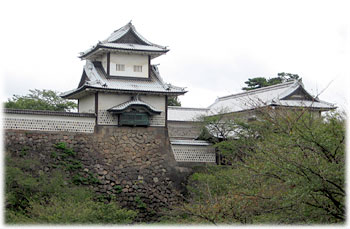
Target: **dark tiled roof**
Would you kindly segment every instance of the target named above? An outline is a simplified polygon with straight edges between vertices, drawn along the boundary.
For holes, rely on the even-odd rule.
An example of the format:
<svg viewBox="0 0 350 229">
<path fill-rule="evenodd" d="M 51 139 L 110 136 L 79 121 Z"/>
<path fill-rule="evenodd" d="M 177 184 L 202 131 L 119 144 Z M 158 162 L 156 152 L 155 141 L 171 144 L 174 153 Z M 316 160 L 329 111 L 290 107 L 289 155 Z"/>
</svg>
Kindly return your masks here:
<svg viewBox="0 0 350 229">
<path fill-rule="evenodd" d="M 140 92 L 145 93 L 154 93 L 176 95 L 182 94 L 186 93 L 185 89 L 180 87 L 173 86 L 173 85 L 164 83 L 160 75 L 156 66 L 151 66 L 150 76 L 149 78 L 123 77 L 109 77 L 104 70 L 100 62 L 91 62 L 90 60 L 86 60 L 86 64 L 84 67 L 84 73 L 86 77 L 83 84 L 78 84 L 81 86 L 76 89 L 63 93 L 61 96 L 65 98 L 75 98 L 74 95 L 88 88 L 99 90 L 110 91 L 114 91 L 136 93 Z"/>
<path fill-rule="evenodd" d="M 95 117 L 97 116 L 93 113 L 87 113 L 69 112 L 57 111 L 39 110 L 32 110 L 16 109 L 12 109 L 6 108 L 2 110 L 4 113 L 13 114 L 25 114 L 44 115 L 61 116 L 80 117 Z"/>
<path fill-rule="evenodd" d="M 151 105 L 139 99 L 137 94 L 137 96 L 133 99 L 131 100 L 118 105 L 113 107 L 109 109 L 108 110 L 108 111 L 113 112 L 121 112 L 132 106 L 142 106 L 148 109 L 150 113 L 160 114 L 161 112 L 162 111 L 158 110 Z"/>
<path fill-rule="evenodd" d="M 130 21 L 129 23 L 119 29 L 115 31 L 106 39 L 97 43 L 96 45 L 85 51 L 80 53 L 80 58 L 88 58 L 88 56 L 92 55 L 96 52 L 101 49 L 111 49 L 123 51 L 127 50 L 132 52 L 135 51 L 139 51 L 148 53 L 152 55 L 152 57 L 156 57 L 165 53 L 169 51 L 165 46 L 158 45 L 151 42 L 146 39 L 140 34 L 136 30 Z"/>
</svg>

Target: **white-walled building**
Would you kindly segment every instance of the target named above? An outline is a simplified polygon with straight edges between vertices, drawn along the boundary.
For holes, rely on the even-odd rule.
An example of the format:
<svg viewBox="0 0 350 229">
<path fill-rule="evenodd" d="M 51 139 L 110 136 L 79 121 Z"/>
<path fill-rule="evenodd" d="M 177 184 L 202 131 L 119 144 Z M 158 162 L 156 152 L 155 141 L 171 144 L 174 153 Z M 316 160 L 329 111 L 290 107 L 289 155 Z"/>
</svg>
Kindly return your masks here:
<svg viewBox="0 0 350 229">
<path fill-rule="evenodd" d="M 202 130 L 201 122 L 197 119 L 201 116 L 211 116 L 224 113 L 227 118 L 232 119 L 237 114 L 244 116 L 248 121 L 255 118 L 257 108 L 268 106 L 278 108 L 297 109 L 307 109 L 317 114 L 337 108 L 332 104 L 325 102 L 307 92 L 300 80 L 289 81 L 279 84 L 243 92 L 218 98 L 213 104 L 206 108 L 167 107 L 168 96 L 176 96 L 186 94 L 185 89 L 164 82 L 156 65 L 151 65 L 152 59 L 169 52 L 167 48 L 150 42 L 138 33 L 131 22 L 115 31 L 106 39 L 84 52 L 80 53 L 80 58 L 86 61 L 80 81 L 77 88 L 62 94 L 62 98 L 78 100 L 78 113 L 66 112 L 30 111 L 7 109 L 4 122 L 5 129 L 43 131 L 58 131 L 88 133 L 95 133 L 107 126 L 113 126 L 120 130 L 119 126 L 127 126 L 127 130 L 135 126 L 156 127 L 151 129 L 163 130 L 171 146 L 174 157 L 177 162 L 203 162 L 216 163 L 216 151 L 209 142 L 197 140 Z"/>
<path fill-rule="evenodd" d="M 95 113 L 97 120 L 96 125 L 139 126 L 161 126 L 165 127 L 167 122 L 167 97 L 181 95 L 187 92 L 183 88 L 164 83 L 159 73 L 157 66 L 151 64 L 151 60 L 170 51 L 167 48 L 150 42 L 138 33 L 130 21 L 128 24 L 113 32 L 108 38 L 97 44 L 87 51 L 81 53 L 80 58 L 86 61 L 78 87 L 61 95 L 64 99 L 78 99 L 78 112 L 89 113 Z"/>
</svg>

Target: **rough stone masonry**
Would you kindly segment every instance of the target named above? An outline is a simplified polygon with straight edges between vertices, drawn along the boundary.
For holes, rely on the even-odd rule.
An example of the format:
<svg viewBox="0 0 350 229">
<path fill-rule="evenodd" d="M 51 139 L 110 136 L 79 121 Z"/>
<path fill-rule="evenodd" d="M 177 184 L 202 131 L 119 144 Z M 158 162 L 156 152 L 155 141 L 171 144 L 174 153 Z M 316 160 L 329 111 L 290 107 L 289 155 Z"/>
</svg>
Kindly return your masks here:
<svg viewBox="0 0 350 229">
<path fill-rule="evenodd" d="M 9 153 L 19 153 L 25 149 L 28 156 L 38 158 L 42 163 L 44 171 L 50 169 L 48 166 L 52 152 L 56 150 L 52 145 L 62 142 L 64 142 L 77 153 L 77 157 L 82 163 L 84 171 L 95 174 L 101 184 L 91 186 L 96 192 L 111 195 L 115 195 L 121 206 L 136 209 L 138 202 L 142 201 L 146 205 L 145 209 L 140 209 L 139 219 L 155 220 L 160 208 L 166 208 L 177 203 L 181 198 L 181 193 L 184 189 L 183 183 L 190 171 L 189 168 L 179 167 L 175 160 L 170 148 L 168 134 L 166 128 L 153 127 L 138 127 L 132 128 L 124 127 L 102 126 L 97 126 L 95 132 L 91 134 L 86 133 L 52 132 L 17 130 L 5 130 L 5 150 Z"/>
</svg>

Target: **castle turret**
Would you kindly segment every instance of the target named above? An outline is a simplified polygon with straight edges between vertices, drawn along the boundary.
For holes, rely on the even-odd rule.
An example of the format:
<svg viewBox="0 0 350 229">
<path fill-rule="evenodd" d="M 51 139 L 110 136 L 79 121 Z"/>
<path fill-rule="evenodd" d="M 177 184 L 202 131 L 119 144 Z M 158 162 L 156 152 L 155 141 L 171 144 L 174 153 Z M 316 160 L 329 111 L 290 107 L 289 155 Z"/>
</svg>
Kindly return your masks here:
<svg viewBox="0 0 350 229">
<path fill-rule="evenodd" d="M 86 61 L 79 85 L 76 89 L 66 92 L 60 96 L 69 99 L 78 99 L 79 112 L 95 113 L 97 116 L 97 125 L 123 125 L 138 126 L 142 125 L 147 126 L 166 126 L 167 118 L 167 97 L 181 95 L 187 92 L 183 88 L 164 83 L 159 73 L 157 66 L 151 64 L 152 59 L 164 54 L 170 50 L 165 47 L 155 44 L 147 40 L 137 32 L 134 26 L 130 22 L 114 32 L 106 39 L 98 43 L 91 48 L 84 52 L 80 53 L 80 58 Z"/>
</svg>

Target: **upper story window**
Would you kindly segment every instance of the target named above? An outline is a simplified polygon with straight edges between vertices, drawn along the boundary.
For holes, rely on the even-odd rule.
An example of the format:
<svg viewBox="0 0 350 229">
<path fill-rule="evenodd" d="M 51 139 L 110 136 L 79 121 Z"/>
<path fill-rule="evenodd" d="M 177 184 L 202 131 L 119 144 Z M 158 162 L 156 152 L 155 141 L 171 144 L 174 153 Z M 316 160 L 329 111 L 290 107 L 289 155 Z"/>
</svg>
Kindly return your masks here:
<svg viewBox="0 0 350 229">
<path fill-rule="evenodd" d="M 142 72 L 142 65 L 134 65 L 134 72 Z"/>
<path fill-rule="evenodd" d="M 116 71 L 125 71 L 125 65 L 123 64 L 116 64 Z"/>
</svg>

